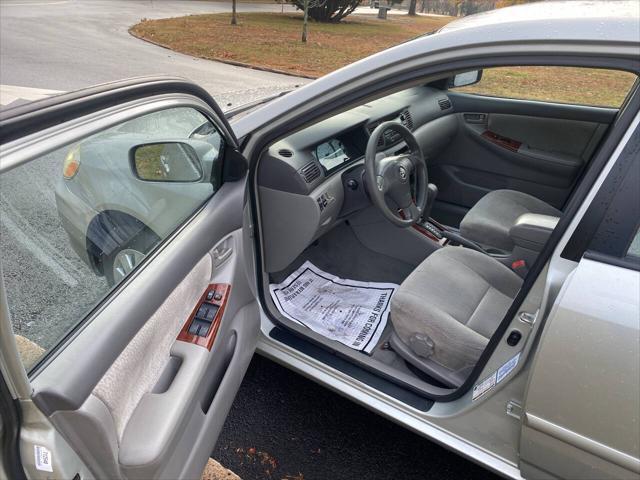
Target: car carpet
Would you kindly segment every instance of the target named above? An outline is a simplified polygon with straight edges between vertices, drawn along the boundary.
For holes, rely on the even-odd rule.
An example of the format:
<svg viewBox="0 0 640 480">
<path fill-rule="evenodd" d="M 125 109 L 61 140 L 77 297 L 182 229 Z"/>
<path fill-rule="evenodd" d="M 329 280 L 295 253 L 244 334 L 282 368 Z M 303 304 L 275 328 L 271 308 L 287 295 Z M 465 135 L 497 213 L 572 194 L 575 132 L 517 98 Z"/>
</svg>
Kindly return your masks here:
<svg viewBox="0 0 640 480">
<path fill-rule="evenodd" d="M 282 271 L 272 273 L 270 280 L 274 283 L 280 283 L 299 267 L 307 260 L 323 270 L 339 277 L 358 281 L 400 283 L 413 271 L 414 267 L 401 261 L 373 251 L 367 248 L 357 239 L 350 226 L 341 224 L 323 236 L 316 242 L 310 246 L 290 265 Z"/>
</svg>

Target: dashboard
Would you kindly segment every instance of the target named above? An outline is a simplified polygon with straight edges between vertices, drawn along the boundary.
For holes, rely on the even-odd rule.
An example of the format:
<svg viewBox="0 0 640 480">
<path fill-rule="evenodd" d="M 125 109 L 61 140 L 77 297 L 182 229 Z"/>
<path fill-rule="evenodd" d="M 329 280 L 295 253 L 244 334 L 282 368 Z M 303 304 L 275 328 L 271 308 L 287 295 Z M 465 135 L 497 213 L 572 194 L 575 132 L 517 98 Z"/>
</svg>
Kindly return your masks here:
<svg viewBox="0 0 640 480">
<path fill-rule="evenodd" d="M 393 121 L 403 124 L 415 135 L 426 157 L 433 156 L 446 146 L 454 136 L 458 125 L 451 102 L 444 91 L 424 86 L 411 88 L 368 103 L 338 114 L 292 134 L 271 145 L 260 158 L 257 178 L 264 244 L 270 253 L 265 255 L 267 271 L 277 271 L 284 268 L 311 243 L 349 215 L 370 205 L 363 182 L 364 156 L 369 138 L 374 129 L 382 122 Z M 399 154 L 408 148 L 395 132 L 386 131 L 378 141 L 377 150 L 386 155 Z"/>
</svg>

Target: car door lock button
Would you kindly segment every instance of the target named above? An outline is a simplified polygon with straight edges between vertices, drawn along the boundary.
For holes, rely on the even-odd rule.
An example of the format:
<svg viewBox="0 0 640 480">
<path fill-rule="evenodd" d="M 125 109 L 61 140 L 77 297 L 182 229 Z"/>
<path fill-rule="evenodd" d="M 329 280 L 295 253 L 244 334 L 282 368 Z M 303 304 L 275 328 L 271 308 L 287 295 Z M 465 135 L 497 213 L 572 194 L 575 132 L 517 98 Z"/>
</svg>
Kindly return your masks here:
<svg viewBox="0 0 640 480">
<path fill-rule="evenodd" d="M 509 335 L 507 339 L 507 344 L 512 347 L 518 344 L 522 336 L 521 332 L 517 330 L 513 330 Z"/>
</svg>

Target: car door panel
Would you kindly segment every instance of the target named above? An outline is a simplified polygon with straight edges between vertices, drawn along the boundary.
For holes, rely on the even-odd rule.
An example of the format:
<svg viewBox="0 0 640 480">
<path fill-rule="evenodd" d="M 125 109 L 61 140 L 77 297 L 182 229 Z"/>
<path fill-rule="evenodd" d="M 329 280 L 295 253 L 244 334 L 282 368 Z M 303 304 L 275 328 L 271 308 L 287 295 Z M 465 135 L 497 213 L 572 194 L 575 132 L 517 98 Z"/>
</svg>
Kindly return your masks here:
<svg viewBox="0 0 640 480">
<path fill-rule="evenodd" d="M 583 258 L 565 283 L 550 313 L 529 379 L 520 445 L 521 469 L 525 478 L 537 478 L 534 468 L 538 468 L 558 478 L 632 478 L 640 472 L 640 433 L 638 429 L 640 394 L 638 382 L 640 366 L 632 360 L 640 355 L 638 339 L 638 293 L 640 289 L 640 272 Z"/>
<path fill-rule="evenodd" d="M 221 204 L 212 200 L 184 230 L 143 270 L 130 281 L 122 295 L 117 296 L 33 381 L 35 402 L 46 409 L 62 432 L 73 431 L 80 437 L 72 446 L 79 449 L 91 442 L 110 443 L 109 439 L 117 438 L 117 455 L 108 462 L 106 455 L 89 459 L 89 465 L 102 464 L 106 475 L 119 471 L 129 478 L 153 478 L 173 470 L 176 475 L 192 466 L 184 457 L 178 462 L 169 462 L 170 453 L 184 444 L 192 448 L 196 439 L 191 437 L 214 417 L 221 416 L 220 427 L 250 359 L 242 351 L 253 352 L 258 330 L 258 316 L 241 259 L 241 214 L 243 185 L 224 184 L 223 189 L 233 190 Z M 219 330 L 211 350 L 178 340 L 178 334 L 200 297 L 210 283 L 226 283 L 232 287 Z M 223 265 L 214 268 L 211 244 L 219 236 L 221 242 L 231 243 L 232 252 Z M 94 426 L 82 433 L 76 432 L 76 415 L 84 416 L 86 425 Z M 103 375 L 98 368 L 86 371 L 87 362 L 109 366 Z M 98 417 L 90 415 L 98 401 L 107 411 Z M 229 211 L 238 211 L 234 222 L 225 222 Z M 120 347 L 113 342 L 112 332 L 120 332 Z M 177 287 L 171 289 L 178 275 L 187 273 Z M 221 388 L 224 381 L 237 383 L 234 388 Z M 184 428 L 195 418 L 196 430 Z M 103 449 L 86 448 L 87 455 Z M 216 395 L 218 391 L 228 393 L 220 399 Z M 190 455 L 189 449 L 181 449 L 183 455 Z M 204 444 L 213 447 L 214 439 Z M 67 381 L 59 382 L 63 373 Z"/>
<path fill-rule="evenodd" d="M 225 164 L 230 173 L 213 195 L 159 245 L 147 254 L 145 259 L 95 306 L 30 373 L 31 400 L 78 455 L 96 478 L 199 478 L 212 449 L 256 346 L 260 314 L 245 271 L 243 215 L 246 169 Z M 245 161 L 236 152 L 236 137 L 224 134 L 230 128 L 209 96 L 182 80 L 139 79 L 96 89 L 94 94 L 107 99 L 102 112 L 89 91 L 87 105 L 77 93 L 46 104 L 43 125 L 55 130 L 47 112 L 53 109 L 72 124 L 62 126 L 62 146 L 101 129 L 95 126 L 136 118 L 141 110 L 153 112 L 184 105 L 203 113 L 225 137 L 225 162 Z M 26 149 L 15 148 L 21 141 L 38 151 L 60 148 L 55 131 L 41 137 L 53 142 L 39 145 L 38 130 L 33 124 L 41 113 L 31 106 L 24 113 L 30 120 L 10 119 L 6 122 L 10 142 L 5 164 L 20 165 Z M 214 300 L 220 305 L 204 344 L 189 334 L 190 320 L 211 285 L 224 285 L 229 295 Z M 37 435 L 27 423 L 22 428 L 21 451 L 33 453 Z M 21 125 L 31 136 L 21 140 L 15 125 Z M 117 91 L 126 90 L 126 104 L 119 106 Z M 81 127 L 73 127 L 74 117 L 64 107 L 73 111 Z M 70 133 L 73 128 L 81 128 L 76 136 Z M 118 118 L 110 117 L 116 109 Z"/>
<path fill-rule="evenodd" d="M 560 209 L 563 207 L 576 181 L 607 129 L 617 110 L 604 108 L 554 104 L 520 100 L 514 100 L 455 93 L 449 94 L 455 109 L 459 127 L 456 136 L 447 148 L 430 162 L 430 178 L 440 189 L 434 212 L 436 218 L 440 217 L 446 223 L 457 225 L 468 209 L 487 193 L 497 189 L 512 189 L 530 194 Z"/>
</svg>

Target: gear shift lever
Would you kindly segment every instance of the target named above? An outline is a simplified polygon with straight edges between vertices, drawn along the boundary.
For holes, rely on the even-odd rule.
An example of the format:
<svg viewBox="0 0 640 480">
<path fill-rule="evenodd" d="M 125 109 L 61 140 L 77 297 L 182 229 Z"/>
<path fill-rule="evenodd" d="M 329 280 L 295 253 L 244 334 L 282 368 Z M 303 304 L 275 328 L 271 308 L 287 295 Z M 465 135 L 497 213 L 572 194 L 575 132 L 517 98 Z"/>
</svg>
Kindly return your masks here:
<svg viewBox="0 0 640 480">
<path fill-rule="evenodd" d="M 438 188 L 434 183 L 429 183 L 427 189 L 427 199 L 424 211 L 422 216 L 425 221 L 428 221 L 433 205 L 438 194 Z"/>
</svg>

